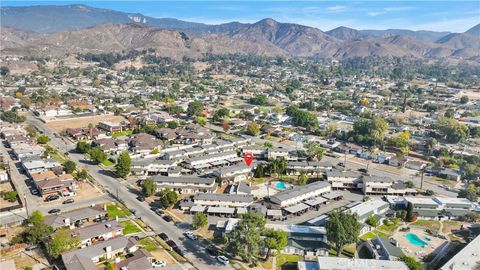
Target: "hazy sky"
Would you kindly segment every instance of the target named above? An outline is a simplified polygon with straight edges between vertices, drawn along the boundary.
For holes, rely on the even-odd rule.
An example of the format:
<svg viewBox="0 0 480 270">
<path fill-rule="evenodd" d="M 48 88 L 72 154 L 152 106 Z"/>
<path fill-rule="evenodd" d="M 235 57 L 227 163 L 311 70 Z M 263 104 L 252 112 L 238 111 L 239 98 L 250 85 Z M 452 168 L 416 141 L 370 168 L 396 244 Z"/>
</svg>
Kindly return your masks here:
<svg viewBox="0 0 480 270">
<path fill-rule="evenodd" d="M 357 29 L 387 29 L 392 28 L 401 29 L 463 32 L 480 22 L 480 1 L 395 1 L 388 1 L 1 1 L 1 6 L 52 5 L 60 5 L 77 3 L 91 6 L 141 14 L 153 17 L 167 17 L 203 23 L 214 24 L 235 21 L 252 23 L 267 17 L 278 21 L 296 23 L 316 27 L 325 31 L 340 26 L 345 26 Z"/>
</svg>

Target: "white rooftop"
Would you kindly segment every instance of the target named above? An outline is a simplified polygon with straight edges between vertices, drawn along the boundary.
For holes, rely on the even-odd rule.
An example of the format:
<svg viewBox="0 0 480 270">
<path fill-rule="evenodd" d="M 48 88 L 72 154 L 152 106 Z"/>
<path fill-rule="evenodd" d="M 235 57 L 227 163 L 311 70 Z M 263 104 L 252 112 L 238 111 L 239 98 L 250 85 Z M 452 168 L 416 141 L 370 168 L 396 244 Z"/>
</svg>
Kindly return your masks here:
<svg viewBox="0 0 480 270">
<path fill-rule="evenodd" d="M 284 231 L 288 233 L 296 233 L 317 234 L 326 234 L 326 230 L 325 227 L 309 226 L 297 225 L 293 225 L 275 224 L 269 223 L 264 226 L 267 228 Z"/>
<path fill-rule="evenodd" d="M 471 205 L 472 203 L 472 202 L 465 198 L 444 197 L 443 197 L 435 197 L 434 200 L 442 204 L 466 204 Z"/>
<path fill-rule="evenodd" d="M 480 236 L 478 236 L 474 239 L 466 246 L 461 250 L 444 265 L 439 270 L 450 270 L 452 269 L 457 270 L 472 270 L 477 268 L 480 263 Z"/>
<path fill-rule="evenodd" d="M 362 259 L 330 257 L 318 257 L 318 269 L 321 270 L 383 270 L 387 269 L 396 270 L 409 270 L 405 263 L 401 261 L 378 260 L 370 259 Z"/>
<path fill-rule="evenodd" d="M 353 213 L 354 213 L 361 217 L 366 214 L 370 212 L 386 205 L 388 205 L 388 203 L 380 199 L 374 199 L 362 203 L 353 207 L 349 209 L 353 215 Z"/>
</svg>

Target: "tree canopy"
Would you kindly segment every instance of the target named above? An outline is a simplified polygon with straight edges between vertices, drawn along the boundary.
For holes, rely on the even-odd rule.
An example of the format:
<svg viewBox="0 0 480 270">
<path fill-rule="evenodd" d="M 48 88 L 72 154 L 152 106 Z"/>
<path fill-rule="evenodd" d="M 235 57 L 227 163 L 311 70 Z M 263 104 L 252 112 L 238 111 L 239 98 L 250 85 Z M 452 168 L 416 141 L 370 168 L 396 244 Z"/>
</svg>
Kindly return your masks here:
<svg viewBox="0 0 480 270">
<path fill-rule="evenodd" d="M 142 184 L 142 189 L 143 193 L 146 197 L 150 197 L 151 196 L 155 193 L 156 189 L 156 185 L 154 182 L 152 178 L 148 178 L 144 180 Z"/>
<path fill-rule="evenodd" d="M 131 159 L 129 154 L 127 153 L 129 152 L 122 152 L 119 156 L 115 165 L 115 169 L 116 173 L 119 177 L 124 178 L 130 173 L 131 167 Z"/>
<path fill-rule="evenodd" d="M 361 226 L 357 220 L 357 216 L 347 212 L 333 211 L 330 214 L 326 224 L 327 236 L 328 240 L 332 242 L 337 253 L 337 256 L 340 256 L 344 246 L 351 243 L 355 243 L 358 237 L 360 232 Z"/>
<path fill-rule="evenodd" d="M 204 106 L 203 102 L 199 101 L 193 101 L 188 104 L 187 113 L 190 116 L 197 116 L 201 115 L 202 112 L 204 108 Z"/>
<path fill-rule="evenodd" d="M 168 189 L 164 189 L 159 192 L 160 201 L 165 208 L 168 208 L 174 205 L 178 200 L 178 195 L 175 191 Z"/>
</svg>

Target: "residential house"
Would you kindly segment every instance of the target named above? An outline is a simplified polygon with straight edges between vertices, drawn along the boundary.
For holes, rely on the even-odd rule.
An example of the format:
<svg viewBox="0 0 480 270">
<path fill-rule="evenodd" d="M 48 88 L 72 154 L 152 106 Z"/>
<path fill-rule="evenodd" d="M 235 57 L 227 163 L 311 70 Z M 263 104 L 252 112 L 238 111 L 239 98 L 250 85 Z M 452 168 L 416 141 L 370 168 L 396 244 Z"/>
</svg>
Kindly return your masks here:
<svg viewBox="0 0 480 270">
<path fill-rule="evenodd" d="M 103 260 L 107 260 L 114 259 L 121 255 L 137 252 L 138 248 L 136 241 L 132 238 L 128 238 L 122 235 L 104 241 L 100 241 L 92 245 L 79 249 L 75 249 L 61 254 L 61 258 L 67 270 L 85 269 L 84 263 L 86 263 L 88 267 L 87 269 L 92 269 L 91 266 Z M 87 263 L 89 259 L 91 263 Z"/>
<path fill-rule="evenodd" d="M 123 235 L 123 228 L 121 224 L 114 220 L 112 220 L 107 222 L 95 223 L 91 225 L 84 227 L 78 227 L 72 230 L 71 231 L 71 235 L 79 238 L 82 247 L 89 246 L 96 243 L 100 241 L 105 241 L 115 237 Z"/>
<path fill-rule="evenodd" d="M 123 128 L 122 127 L 121 123 L 117 122 L 108 121 L 104 121 L 97 124 L 98 128 L 106 131 L 110 133 L 112 133 L 121 132 Z"/>
<path fill-rule="evenodd" d="M 405 167 L 406 162 L 407 164 L 408 159 L 406 158 L 397 157 L 393 157 L 388 160 L 390 166 L 398 167 L 401 168 Z"/>
</svg>

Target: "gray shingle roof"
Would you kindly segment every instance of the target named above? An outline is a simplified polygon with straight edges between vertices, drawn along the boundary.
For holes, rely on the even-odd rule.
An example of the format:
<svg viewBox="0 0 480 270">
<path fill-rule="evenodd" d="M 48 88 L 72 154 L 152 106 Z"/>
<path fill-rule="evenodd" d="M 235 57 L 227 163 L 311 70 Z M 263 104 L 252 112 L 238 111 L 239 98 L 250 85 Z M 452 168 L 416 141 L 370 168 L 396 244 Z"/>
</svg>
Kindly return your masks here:
<svg viewBox="0 0 480 270">
<path fill-rule="evenodd" d="M 297 197 L 315 190 L 315 189 L 319 189 L 324 188 L 330 185 L 328 182 L 322 181 L 317 181 L 319 182 L 314 182 L 306 185 L 304 186 L 299 186 L 292 189 L 288 190 L 275 194 L 275 195 L 271 197 L 274 198 L 280 201 L 284 201 L 293 198 Z"/>
</svg>

